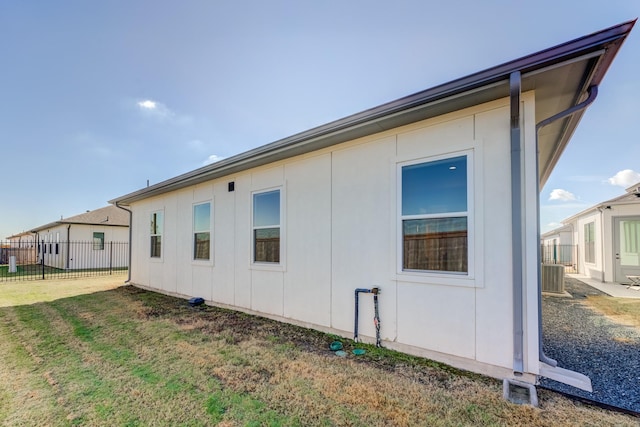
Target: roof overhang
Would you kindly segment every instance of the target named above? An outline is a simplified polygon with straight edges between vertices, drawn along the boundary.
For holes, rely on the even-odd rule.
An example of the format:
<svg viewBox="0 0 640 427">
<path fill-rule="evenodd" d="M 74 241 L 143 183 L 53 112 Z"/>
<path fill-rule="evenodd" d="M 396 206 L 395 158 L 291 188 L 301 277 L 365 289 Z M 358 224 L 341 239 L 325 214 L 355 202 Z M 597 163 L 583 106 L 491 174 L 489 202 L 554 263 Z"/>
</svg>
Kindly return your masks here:
<svg viewBox="0 0 640 427">
<path fill-rule="evenodd" d="M 518 70 L 522 76 L 522 91 L 535 90 L 536 108 L 535 115 L 538 122 L 579 103 L 585 99 L 589 87 L 599 85 L 623 42 L 635 24 L 634 20 L 574 40 L 420 92 L 285 138 L 108 201 L 113 204 L 128 205 L 137 201 L 211 180 L 235 174 L 245 170 L 331 146 L 458 110 L 509 96 L 509 76 Z M 583 110 L 543 128 L 539 135 L 539 154 L 540 188 L 545 183 L 583 115 Z"/>
</svg>

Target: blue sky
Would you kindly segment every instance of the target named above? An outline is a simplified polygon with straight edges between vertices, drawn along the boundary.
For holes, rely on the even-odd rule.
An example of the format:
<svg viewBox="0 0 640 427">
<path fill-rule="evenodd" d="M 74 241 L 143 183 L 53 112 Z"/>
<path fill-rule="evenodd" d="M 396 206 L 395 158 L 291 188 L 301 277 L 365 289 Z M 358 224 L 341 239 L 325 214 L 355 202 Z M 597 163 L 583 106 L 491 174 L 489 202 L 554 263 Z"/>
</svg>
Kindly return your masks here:
<svg viewBox="0 0 640 427">
<path fill-rule="evenodd" d="M 640 4 L 637 0 L 583 1 L 393 1 L 202 1 L 115 0 L 106 2 L 9 0 L 0 2 L 0 167 L 2 172 L 0 208 L 0 239 L 58 219 L 104 206 L 111 199 L 201 166 L 339 118 L 640 16 Z M 587 113 L 541 195 L 542 231 L 580 210 L 623 193 L 628 181 L 640 180 L 640 25 L 636 26 L 601 85 L 599 97 Z"/>
</svg>

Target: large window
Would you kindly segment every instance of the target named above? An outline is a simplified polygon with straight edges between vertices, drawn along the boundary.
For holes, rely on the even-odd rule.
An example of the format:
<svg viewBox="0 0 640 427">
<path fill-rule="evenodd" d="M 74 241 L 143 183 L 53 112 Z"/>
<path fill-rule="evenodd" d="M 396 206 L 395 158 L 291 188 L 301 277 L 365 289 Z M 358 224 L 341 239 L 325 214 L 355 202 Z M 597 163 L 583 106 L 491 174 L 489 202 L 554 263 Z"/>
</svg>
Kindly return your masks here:
<svg viewBox="0 0 640 427">
<path fill-rule="evenodd" d="M 94 232 L 93 235 L 93 250 L 104 250 L 104 233 L 102 232 Z"/>
<path fill-rule="evenodd" d="M 468 232 L 469 226 L 468 197 L 468 155 L 403 166 L 401 170 L 401 213 L 402 245 L 402 271 L 423 271 L 469 273 Z"/>
<path fill-rule="evenodd" d="M 280 263 L 280 224 L 281 220 L 280 209 L 280 190 L 267 191 L 269 192 L 255 193 L 253 196 L 253 253 L 254 262 L 276 263 Z"/>
<path fill-rule="evenodd" d="M 160 211 L 151 213 L 150 228 L 150 257 L 155 258 L 161 258 L 163 222 L 163 213 Z"/>
<path fill-rule="evenodd" d="M 194 260 L 210 260 L 211 236 L 210 227 L 211 229 L 211 203 L 201 203 L 193 206 L 193 225 L 194 245 L 193 254 Z"/>
<path fill-rule="evenodd" d="M 585 253 L 585 262 L 590 263 L 595 263 L 595 224 L 596 223 L 592 222 L 584 225 L 584 231 Z"/>
</svg>

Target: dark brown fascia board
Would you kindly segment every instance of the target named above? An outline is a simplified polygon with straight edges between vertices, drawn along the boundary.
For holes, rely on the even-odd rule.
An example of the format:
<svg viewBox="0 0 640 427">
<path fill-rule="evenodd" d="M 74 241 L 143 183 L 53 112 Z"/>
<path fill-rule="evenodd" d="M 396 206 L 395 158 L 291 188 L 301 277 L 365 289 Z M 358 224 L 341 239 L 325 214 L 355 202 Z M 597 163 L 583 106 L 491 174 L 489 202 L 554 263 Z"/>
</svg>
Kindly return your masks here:
<svg viewBox="0 0 640 427">
<path fill-rule="evenodd" d="M 636 22 L 632 20 L 497 66 L 452 81 L 346 117 L 308 130 L 186 173 L 109 201 L 112 204 L 128 205 L 133 202 L 217 178 L 234 174 L 244 170 L 313 151 L 416 121 L 414 118 L 406 122 L 400 117 L 405 113 L 410 117 L 417 117 L 414 113 L 418 109 L 425 109 L 469 92 L 478 92 L 481 88 L 505 86 L 504 96 L 508 95 L 508 80 L 511 73 L 517 71 L 524 75 L 594 52 L 604 49 L 603 60 L 598 61 L 598 68 L 592 75 L 592 84 L 599 84 L 620 46 Z M 386 126 L 385 119 L 394 124 L 390 127 Z M 423 114 L 418 117 L 429 118 L 428 114 Z M 443 109 L 437 114 L 443 114 L 447 109 Z M 576 99 L 583 95 L 576 93 Z"/>
</svg>

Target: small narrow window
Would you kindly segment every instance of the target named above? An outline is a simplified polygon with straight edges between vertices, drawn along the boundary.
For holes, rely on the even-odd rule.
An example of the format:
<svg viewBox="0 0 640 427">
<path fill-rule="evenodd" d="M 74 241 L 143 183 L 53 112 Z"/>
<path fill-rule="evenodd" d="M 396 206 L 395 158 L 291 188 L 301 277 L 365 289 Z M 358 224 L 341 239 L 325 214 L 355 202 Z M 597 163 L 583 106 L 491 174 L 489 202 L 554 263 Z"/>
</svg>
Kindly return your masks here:
<svg viewBox="0 0 640 427">
<path fill-rule="evenodd" d="M 193 220 L 194 250 L 193 254 L 194 260 L 210 260 L 211 244 L 211 203 L 201 203 L 193 206 Z"/>
<path fill-rule="evenodd" d="M 253 240 L 254 262 L 275 263 L 280 263 L 280 225 L 281 221 L 280 208 L 280 190 L 253 194 Z"/>
<path fill-rule="evenodd" d="M 93 235 L 93 250 L 104 250 L 104 233 L 102 232 L 94 232 Z"/>
<path fill-rule="evenodd" d="M 591 222 L 584 225 L 585 258 L 585 262 L 590 263 L 595 263 L 595 222 Z"/>
<path fill-rule="evenodd" d="M 467 156 L 457 157 L 403 166 L 401 172 L 401 222 L 402 244 L 402 270 L 468 273 L 469 269 L 468 238 L 469 221 L 468 204 Z"/>
<path fill-rule="evenodd" d="M 150 229 L 150 257 L 155 258 L 161 258 L 162 241 L 163 221 L 163 213 L 160 211 L 151 214 Z"/>
</svg>

